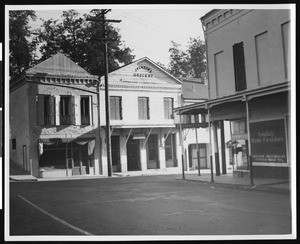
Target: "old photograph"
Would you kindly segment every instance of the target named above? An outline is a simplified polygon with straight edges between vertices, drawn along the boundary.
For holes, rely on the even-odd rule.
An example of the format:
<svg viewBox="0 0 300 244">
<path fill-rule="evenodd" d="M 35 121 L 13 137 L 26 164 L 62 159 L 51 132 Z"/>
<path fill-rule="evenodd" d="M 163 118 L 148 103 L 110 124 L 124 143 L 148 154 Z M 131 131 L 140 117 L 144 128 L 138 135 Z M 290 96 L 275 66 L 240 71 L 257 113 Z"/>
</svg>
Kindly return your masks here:
<svg viewBox="0 0 300 244">
<path fill-rule="evenodd" d="M 5 159 L 6 171 L 4 234 L 7 241 L 54 241 L 81 240 L 85 241 L 180 240 L 207 240 L 296 239 L 295 86 L 295 8 L 293 4 L 271 5 L 206 5 L 202 4 L 168 5 L 83 5 L 5 5 L 5 33 L 7 61 L 6 70 L 7 101 L 5 111 L 10 127 L 4 139 L 8 149 Z"/>
</svg>

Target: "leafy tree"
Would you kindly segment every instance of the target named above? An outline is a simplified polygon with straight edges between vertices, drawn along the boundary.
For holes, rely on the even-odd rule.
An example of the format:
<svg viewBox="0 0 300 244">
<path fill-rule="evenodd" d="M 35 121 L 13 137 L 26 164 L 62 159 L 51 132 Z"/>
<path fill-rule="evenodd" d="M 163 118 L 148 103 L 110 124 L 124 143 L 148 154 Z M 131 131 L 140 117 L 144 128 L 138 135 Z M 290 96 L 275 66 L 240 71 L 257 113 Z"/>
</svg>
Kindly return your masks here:
<svg viewBox="0 0 300 244">
<path fill-rule="evenodd" d="M 31 19 L 36 21 L 35 11 L 21 10 L 19 11 L 9 11 L 9 47 L 10 77 L 16 76 L 31 66 L 34 61 L 35 57 L 35 52 L 37 43 L 35 38 L 31 39 L 32 32 L 28 24 Z"/>
<path fill-rule="evenodd" d="M 171 47 L 169 50 L 170 55 L 169 72 L 176 77 L 186 77 L 201 78 L 206 70 L 206 56 L 205 43 L 199 38 L 190 38 L 188 46 L 185 52 L 180 49 L 180 45 L 173 41 L 171 43 Z"/>
<path fill-rule="evenodd" d="M 188 54 L 179 49 L 181 45 L 173 41 L 171 41 L 171 48 L 169 48 L 170 58 L 169 68 L 170 72 L 173 76 L 178 77 L 186 76 L 189 69 L 188 64 Z"/>
<path fill-rule="evenodd" d="M 206 50 L 205 43 L 199 38 L 190 38 L 188 49 L 187 51 L 189 55 L 189 65 L 191 69 L 192 69 L 194 74 L 194 78 L 200 78 L 202 75 L 206 70 Z"/>
<path fill-rule="evenodd" d="M 39 39 L 42 44 L 40 50 L 42 56 L 41 60 L 44 60 L 59 52 L 63 53 L 79 65 L 91 73 L 102 75 L 104 74 L 104 43 L 98 39 L 103 37 L 103 27 L 101 23 L 93 21 L 88 21 L 87 18 L 97 16 L 98 18 L 102 10 L 92 10 L 89 15 L 84 15 L 83 19 L 75 10 L 69 10 L 63 12 L 61 23 L 56 23 L 59 21 L 51 19 L 47 21 L 43 20 L 43 24 L 41 29 L 39 29 Z M 125 47 L 117 30 L 111 25 L 107 24 L 106 29 L 109 33 L 107 38 L 115 40 L 108 42 L 108 69 L 111 71 L 119 67 L 120 62 L 121 63 L 127 64 L 133 61 L 134 56 L 131 55 L 131 48 Z"/>
</svg>

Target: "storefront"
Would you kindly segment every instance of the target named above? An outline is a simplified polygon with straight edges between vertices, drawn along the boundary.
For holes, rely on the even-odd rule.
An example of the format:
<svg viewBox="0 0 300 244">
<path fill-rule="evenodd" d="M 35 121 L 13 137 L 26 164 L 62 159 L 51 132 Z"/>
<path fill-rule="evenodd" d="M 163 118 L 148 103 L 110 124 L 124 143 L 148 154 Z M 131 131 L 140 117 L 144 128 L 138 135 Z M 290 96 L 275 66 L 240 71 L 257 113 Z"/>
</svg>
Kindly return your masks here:
<svg viewBox="0 0 300 244">
<path fill-rule="evenodd" d="M 72 140 L 68 139 L 54 138 L 49 139 L 40 139 L 38 144 L 39 148 L 39 177 L 65 177 L 77 175 L 95 175 L 94 166 L 94 158 L 95 138 L 79 138 Z"/>
</svg>

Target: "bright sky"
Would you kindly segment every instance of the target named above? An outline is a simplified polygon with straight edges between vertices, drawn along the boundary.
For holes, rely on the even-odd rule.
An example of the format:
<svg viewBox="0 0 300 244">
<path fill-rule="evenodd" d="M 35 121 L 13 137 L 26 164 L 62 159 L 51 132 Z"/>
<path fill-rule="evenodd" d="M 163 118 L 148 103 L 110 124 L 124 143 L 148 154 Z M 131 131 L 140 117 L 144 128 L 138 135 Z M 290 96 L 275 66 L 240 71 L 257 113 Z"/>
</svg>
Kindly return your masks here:
<svg viewBox="0 0 300 244">
<path fill-rule="evenodd" d="M 166 65 L 169 63 L 169 54 L 168 50 L 171 46 L 171 41 L 181 44 L 181 49 L 185 51 L 190 37 L 200 37 L 204 42 L 204 37 L 200 18 L 213 8 L 212 6 L 197 4 L 199 5 L 180 5 L 180 9 L 177 5 L 119 5 L 108 6 L 94 5 L 75 5 L 70 6 L 66 5 L 30 6 L 26 6 L 26 8 L 35 10 L 38 20 L 30 23 L 32 28 L 40 27 L 41 22 L 39 18 L 47 20 L 51 18 L 60 20 L 63 10 L 74 9 L 81 14 L 88 13 L 91 9 L 98 8 L 108 8 L 113 10 L 106 15 L 107 19 L 116 19 L 121 20 L 121 23 L 113 23 L 114 27 L 119 29 L 119 32 L 125 45 L 133 50 L 132 54 L 135 55 L 135 60 L 145 57 L 149 58 L 155 62 L 160 62 Z"/>
</svg>

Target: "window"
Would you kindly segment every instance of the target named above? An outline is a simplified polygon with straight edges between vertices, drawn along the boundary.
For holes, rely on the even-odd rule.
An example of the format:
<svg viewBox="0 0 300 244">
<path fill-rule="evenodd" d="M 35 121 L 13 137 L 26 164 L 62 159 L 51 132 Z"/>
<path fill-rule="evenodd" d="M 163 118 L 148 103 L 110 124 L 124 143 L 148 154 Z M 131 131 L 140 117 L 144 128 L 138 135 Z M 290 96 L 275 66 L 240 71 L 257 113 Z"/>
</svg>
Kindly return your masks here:
<svg viewBox="0 0 300 244">
<path fill-rule="evenodd" d="M 241 120 L 231 121 L 231 130 L 233 135 L 239 135 L 247 133 L 246 120 L 242 119 L 244 120 Z"/>
<path fill-rule="evenodd" d="M 71 123 L 71 109 L 70 111 L 71 97 L 69 96 L 62 96 L 60 100 L 60 124 L 63 125 L 70 125 Z"/>
<path fill-rule="evenodd" d="M 16 139 L 12 139 L 11 142 L 12 149 L 15 150 L 16 148 Z"/>
<path fill-rule="evenodd" d="M 122 120 L 122 97 L 116 96 L 111 96 L 110 99 L 110 118 L 113 120 Z"/>
<path fill-rule="evenodd" d="M 216 91 L 216 93 L 217 97 L 218 96 L 220 91 L 219 90 L 220 88 L 218 87 L 223 87 L 219 85 L 223 83 L 224 83 L 225 71 L 225 63 L 224 52 L 222 51 L 218 53 L 217 52 L 214 56 L 215 72 Z"/>
<path fill-rule="evenodd" d="M 263 85 L 268 83 L 270 78 L 270 74 L 269 63 L 270 63 L 269 56 L 269 47 L 268 34 L 269 33 L 265 32 L 261 34 L 256 36 L 255 37 L 256 53 L 257 63 L 258 77 L 258 81 L 260 85 Z"/>
<path fill-rule="evenodd" d="M 290 22 L 287 22 L 281 25 L 282 38 L 283 48 L 284 59 L 285 71 L 285 78 L 289 81 L 291 80 L 291 76 L 290 78 L 291 72 L 291 59 L 290 40 Z"/>
<path fill-rule="evenodd" d="M 54 101 L 54 97 L 53 97 L 49 95 L 38 95 L 37 98 L 37 124 L 40 125 L 54 125 L 55 121 L 54 107 L 55 107 Z"/>
<path fill-rule="evenodd" d="M 89 125 L 90 123 L 90 97 L 81 97 L 80 103 L 81 113 L 81 124 L 84 125 Z"/>
<path fill-rule="evenodd" d="M 164 118 L 167 119 L 172 119 L 173 109 L 173 98 L 164 98 Z"/>
<path fill-rule="evenodd" d="M 149 110 L 149 98 L 147 97 L 139 97 L 138 100 L 139 119 L 142 120 L 150 119 Z"/>
<path fill-rule="evenodd" d="M 246 90 L 246 81 L 245 68 L 244 51 L 243 42 L 241 42 L 233 45 L 233 49 L 234 67 L 235 81 L 235 85 L 236 91 Z"/>
</svg>

